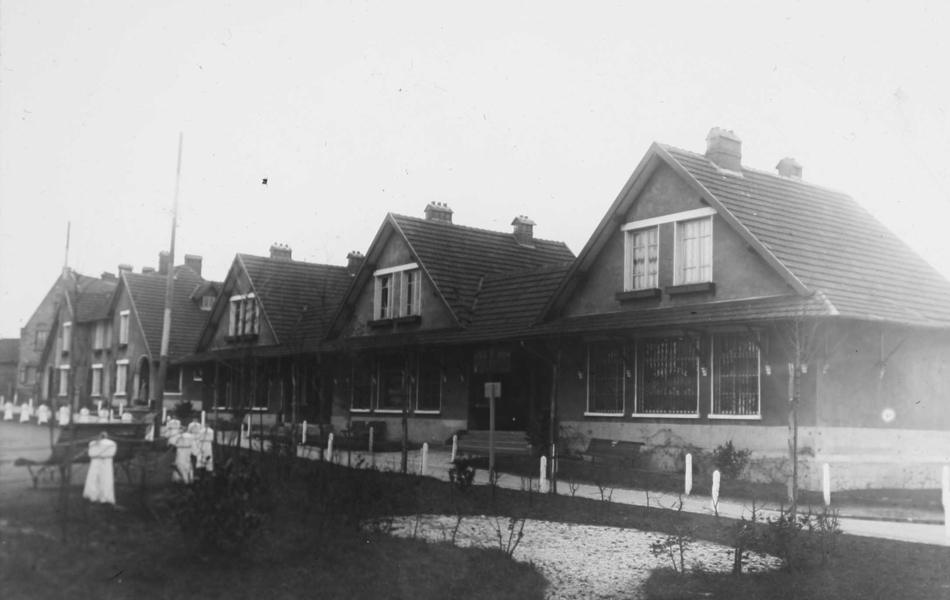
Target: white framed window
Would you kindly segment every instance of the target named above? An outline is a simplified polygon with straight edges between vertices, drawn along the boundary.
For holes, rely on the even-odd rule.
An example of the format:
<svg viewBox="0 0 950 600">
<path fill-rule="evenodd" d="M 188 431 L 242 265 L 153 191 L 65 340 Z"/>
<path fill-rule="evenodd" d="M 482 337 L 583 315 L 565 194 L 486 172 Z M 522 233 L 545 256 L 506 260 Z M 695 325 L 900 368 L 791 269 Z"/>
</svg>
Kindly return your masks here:
<svg viewBox="0 0 950 600">
<path fill-rule="evenodd" d="M 105 342 L 105 321 L 98 321 L 95 326 L 93 346 L 93 350 L 100 350 L 104 348 Z"/>
<path fill-rule="evenodd" d="M 63 365 L 59 367 L 59 385 L 58 394 L 61 398 L 67 396 L 68 390 L 69 369 L 69 365 Z"/>
<path fill-rule="evenodd" d="M 698 219 L 676 222 L 676 242 L 675 247 L 676 265 L 674 281 L 676 285 L 707 282 L 712 281 L 712 216 Z"/>
<path fill-rule="evenodd" d="M 404 265 L 377 270 L 374 274 L 375 282 L 373 319 L 378 320 L 421 315 L 421 271 L 417 263 L 409 263 Z"/>
<path fill-rule="evenodd" d="M 212 310 L 215 300 L 215 296 L 203 296 L 201 299 L 201 304 L 200 308 L 204 311 L 208 311 Z"/>
<path fill-rule="evenodd" d="M 127 345 L 129 342 L 129 334 L 130 312 L 129 310 L 120 311 L 119 318 L 119 345 Z"/>
<path fill-rule="evenodd" d="M 625 231 L 625 280 L 624 287 L 625 291 L 658 288 L 659 254 L 659 225 L 639 230 Z"/>
<path fill-rule="evenodd" d="M 197 367 L 192 370 L 192 381 L 199 382 L 203 381 L 203 375 L 201 367 Z"/>
<path fill-rule="evenodd" d="M 746 332 L 714 334 L 712 338 L 712 378 L 709 419 L 761 419 L 761 362 L 760 349 L 757 334 Z"/>
<path fill-rule="evenodd" d="M 44 329 L 38 329 L 35 331 L 34 348 L 36 350 L 40 350 L 44 348 L 46 344 L 48 335 L 48 331 Z"/>
<path fill-rule="evenodd" d="M 103 370 L 103 364 L 93 364 L 91 370 L 92 379 L 91 384 L 91 395 L 94 397 L 102 396 Z"/>
<path fill-rule="evenodd" d="M 229 336 L 255 335 L 259 333 L 259 305 L 253 292 L 246 294 L 232 296 L 230 300 L 229 327 Z"/>
<path fill-rule="evenodd" d="M 414 384 L 416 401 L 415 414 L 438 414 L 441 410 L 441 406 L 443 379 L 443 369 L 437 355 L 422 355 L 417 365 Z"/>
<path fill-rule="evenodd" d="M 625 345 L 623 341 L 588 342 L 587 373 L 587 391 L 588 399 L 586 416 L 613 416 L 620 417 L 624 415 L 625 375 L 627 370 L 625 366 Z"/>
<path fill-rule="evenodd" d="M 699 418 L 700 353 L 694 340 L 685 337 L 662 337 L 641 339 L 638 344 L 636 368 L 635 409 L 634 416 L 674 418 Z"/>
<path fill-rule="evenodd" d="M 359 359 L 352 365 L 351 406 L 351 412 L 370 412 L 372 408 L 374 398 L 376 397 L 377 379 L 377 372 L 375 363 L 367 359 Z"/>
<path fill-rule="evenodd" d="M 116 362 L 116 381 L 115 396 L 127 396 L 128 369 L 129 363 L 128 359 L 123 359 Z"/>
<path fill-rule="evenodd" d="M 67 354 L 70 350 L 71 342 L 71 338 L 72 322 L 64 322 L 62 330 L 62 352 Z"/>
</svg>

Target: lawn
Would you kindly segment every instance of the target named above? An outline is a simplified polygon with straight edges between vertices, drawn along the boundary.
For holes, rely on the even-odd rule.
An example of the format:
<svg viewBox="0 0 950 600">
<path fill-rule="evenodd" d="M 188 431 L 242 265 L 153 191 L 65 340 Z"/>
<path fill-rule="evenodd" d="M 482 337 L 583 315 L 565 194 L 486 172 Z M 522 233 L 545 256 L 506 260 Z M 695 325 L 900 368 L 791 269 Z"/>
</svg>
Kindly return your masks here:
<svg viewBox="0 0 950 600">
<path fill-rule="evenodd" d="M 174 486 L 154 486 L 144 496 L 138 486 L 120 483 L 118 491 L 121 509 L 88 506 L 80 500 L 78 486 L 70 490 L 69 512 L 64 520 L 57 488 L 48 488 L 25 495 L 26 501 L 0 506 L 0 589 L 5 600 L 13 598 L 302 598 L 543 598 L 547 584 L 535 566 L 511 558 L 496 548 L 465 548 L 394 537 L 359 525 L 386 516 L 425 514 L 484 514 L 672 533 L 690 527 L 696 538 L 731 545 L 735 522 L 707 515 L 679 514 L 654 508 L 480 486 L 462 493 L 443 480 L 355 469 L 273 456 L 253 456 L 248 471 L 261 477 L 248 506 L 264 517 L 244 553 L 233 555 L 201 548 L 175 525 Z M 649 598 L 717 597 L 722 598 L 950 598 L 949 549 L 842 535 L 828 567 L 812 564 L 797 573 L 775 572 L 734 577 L 688 572 L 682 575 L 656 569 L 643 590 Z M 200 516 L 207 521 L 218 518 L 226 505 L 209 502 Z"/>
</svg>

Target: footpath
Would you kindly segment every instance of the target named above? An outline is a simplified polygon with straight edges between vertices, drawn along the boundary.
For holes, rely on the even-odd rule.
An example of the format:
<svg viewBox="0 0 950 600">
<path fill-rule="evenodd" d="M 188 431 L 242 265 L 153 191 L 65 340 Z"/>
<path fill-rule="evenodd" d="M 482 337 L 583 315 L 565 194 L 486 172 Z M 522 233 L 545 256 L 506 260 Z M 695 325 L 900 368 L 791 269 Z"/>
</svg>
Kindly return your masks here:
<svg viewBox="0 0 950 600">
<path fill-rule="evenodd" d="M 839 517 L 839 526 L 845 534 L 881 538 L 907 542 L 950 546 L 950 526 L 933 521 L 942 520 L 940 513 L 927 514 L 927 523 L 893 520 L 893 511 L 876 511 L 874 507 L 848 505 L 837 508 L 843 513 L 859 514 L 861 518 L 850 516 Z M 751 505 L 722 497 L 714 508 L 711 497 L 698 495 L 682 496 L 684 512 L 712 515 L 717 513 L 721 516 L 734 519 L 751 516 Z M 348 466 L 398 471 L 401 460 L 400 452 L 381 452 L 372 454 L 356 451 L 334 450 L 334 462 Z M 642 490 L 613 488 L 611 502 L 668 509 L 675 509 L 679 503 L 680 495 Z M 437 447 L 429 450 L 425 473 L 422 473 L 422 452 L 418 450 L 409 451 L 408 472 L 447 480 L 451 462 L 451 451 Z M 522 490 L 524 484 L 520 476 L 500 472 L 497 485 L 505 489 Z M 601 496 L 598 487 L 588 484 L 579 484 L 574 496 L 599 500 Z M 298 446 L 298 456 L 318 460 L 322 457 L 321 448 Z M 766 504 L 756 508 L 761 518 L 779 516 L 779 507 Z M 479 469 L 475 478 L 475 485 L 489 485 L 487 471 Z M 560 482 L 558 494 L 570 494 L 564 482 Z"/>
</svg>

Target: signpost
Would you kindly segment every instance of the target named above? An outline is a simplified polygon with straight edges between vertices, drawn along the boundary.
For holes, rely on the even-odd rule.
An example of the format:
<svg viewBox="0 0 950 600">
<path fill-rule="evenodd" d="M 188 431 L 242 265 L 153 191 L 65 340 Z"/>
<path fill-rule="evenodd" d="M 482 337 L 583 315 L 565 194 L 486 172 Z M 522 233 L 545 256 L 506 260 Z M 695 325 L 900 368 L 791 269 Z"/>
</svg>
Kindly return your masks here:
<svg viewBox="0 0 950 600">
<path fill-rule="evenodd" d="M 489 437 L 489 469 L 490 473 L 494 471 L 495 457 L 494 435 L 495 427 L 495 398 L 501 395 L 501 382 L 485 382 L 485 395 L 489 400 L 489 418 L 490 422 Z"/>
</svg>

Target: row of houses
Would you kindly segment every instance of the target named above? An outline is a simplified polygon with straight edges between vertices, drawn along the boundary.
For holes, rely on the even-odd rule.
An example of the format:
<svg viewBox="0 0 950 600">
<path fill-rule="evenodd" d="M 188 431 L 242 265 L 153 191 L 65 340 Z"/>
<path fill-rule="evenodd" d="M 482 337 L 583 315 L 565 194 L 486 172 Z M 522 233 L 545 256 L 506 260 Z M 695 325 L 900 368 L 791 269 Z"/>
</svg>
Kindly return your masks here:
<svg viewBox="0 0 950 600">
<path fill-rule="evenodd" d="M 202 279 L 200 257 L 191 257 L 175 269 L 170 371 L 164 383 L 167 400 L 188 399 L 224 414 L 255 412 L 267 423 L 327 423 L 341 430 L 360 420 L 386 421 L 389 436 L 398 436 L 404 412 L 411 441 L 441 443 L 458 432 L 488 429 L 490 391 L 497 396 L 496 429 L 541 432 L 553 411 L 563 436 L 579 446 L 592 437 L 644 441 L 656 466 L 675 466 L 684 448 L 711 449 L 729 440 L 760 458 L 763 472 L 788 455 L 789 414 L 794 406 L 804 462 L 841 464 L 845 485 L 934 486 L 938 465 L 950 458 L 950 283 L 848 195 L 804 181 L 799 163 L 783 158 L 772 173 L 743 166 L 740 140 L 733 132 L 714 128 L 702 154 L 653 143 L 576 257 L 564 243 L 535 237 L 535 221 L 516 215 L 507 232 L 466 227 L 448 205 L 430 202 L 421 218 L 388 213 L 366 253 L 351 252 L 345 267 L 295 261 L 289 248 L 275 244 L 267 257 L 238 254 L 221 284 Z M 35 368 L 37 393 L 45 398 L 74 394 L 74 402 L 146 402 L 155 395 L 166 265 L 154 272 L 93 279 L 67 272 L 49 292 L 56 310 L 38 310 L 21 335 L 21 365 Z M 573 209 L 597 206 L 594 198 Z"/>
</svg>

